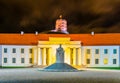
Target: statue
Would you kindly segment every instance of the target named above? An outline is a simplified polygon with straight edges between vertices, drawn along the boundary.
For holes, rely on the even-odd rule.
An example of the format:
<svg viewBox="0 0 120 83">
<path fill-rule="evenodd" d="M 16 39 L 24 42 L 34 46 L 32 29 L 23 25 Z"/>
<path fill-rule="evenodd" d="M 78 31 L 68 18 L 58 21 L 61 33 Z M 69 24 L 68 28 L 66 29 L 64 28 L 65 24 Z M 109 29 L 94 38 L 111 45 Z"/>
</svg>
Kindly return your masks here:
<svg viewBox="0 0 120 83">
<path fill-rule="evenodd" d="M 77 69 L 66 63 L 64 63 L 64 50 L 60 44 L 59 48 L 56 49 L 56 62 L 45 68 L 43 69 L 46 71 L 63 71 L 61 72 L 70 71 L 77 71 Z"/>
<path fill-rule="evenodd" d="M 56 49 L 56 63 L 64 63 L 64 50 L 61 46 L 61 45 L 60 43 L 60 47 Z"/>
</svg>

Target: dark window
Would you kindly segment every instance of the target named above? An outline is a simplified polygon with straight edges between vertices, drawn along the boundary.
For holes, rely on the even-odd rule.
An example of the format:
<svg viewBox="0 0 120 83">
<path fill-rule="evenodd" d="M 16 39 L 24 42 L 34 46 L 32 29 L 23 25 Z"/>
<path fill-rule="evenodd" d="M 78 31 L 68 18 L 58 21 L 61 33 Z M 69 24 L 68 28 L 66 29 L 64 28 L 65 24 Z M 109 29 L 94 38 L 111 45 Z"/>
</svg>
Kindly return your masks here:
<svg viewBox="0 0 120 83">
<path fill-rule="evenodd" d="M 90 54 L 90 49 L 87 49 L 87 54 Z"/>
<path fill-rule="evenodd" d="M 4 58 L 4 63 L 7 63 L 7 58 Z"/>
<path fill-rule="evenodd" d="M 113 49 L 113 54 L 117 54 L 117 49 Z"/>
<path fill-rule="evenodd" d="M 87 59 L 87 64 L 90 64 L 90 59 Z"/>
<path fill-rule="evenodd" d="M 29 61 L 29 63 L 32 63 L 32 58 L 30 58 Z"/>
<path fill-rule="evenodd" d="M 16 49 L 14 48 L 13 47 L 12 53 L 16 53 Z"/>
<path fill-rule="evenodd" d="M 104 49 L 104 54 L 108 54 L 108 49 Z"/>
<path fill-rule="evenodd" d="M 99 59 L 95 59 L 95 64 L 99 64 Z"/>
<path fill-rule="evenodd" d="M 95 49 L 95 54 L 99 54 L 99 49 Z"/>
<path fill-rule="evenodd" d="M 29 49 L 29 52 L 32 53 L 34 51 L 31 49 Z"/>
<path fill-rule="evenodd" d="M 113 64 L 116 64 L 116 59 L 113 59 Z"/>
<path fill-rule="evenodd" d="M 21 58 L 21 63 L 24 63 L 24 58 Z"/>
<path fill-rule="evenodd" d="M 24 53 L 24 49 L 22 47 L 21 52 L 22 53 Z"/>
<path fill-rule="evenodd" d="M 16 58 L 12 58 L 12 63 L 16 63 Z"/>
<path fill-rule="evenodd" d="M 4 48 L 4 53 L 7 53 L 7 48 Z"/>
</svg>

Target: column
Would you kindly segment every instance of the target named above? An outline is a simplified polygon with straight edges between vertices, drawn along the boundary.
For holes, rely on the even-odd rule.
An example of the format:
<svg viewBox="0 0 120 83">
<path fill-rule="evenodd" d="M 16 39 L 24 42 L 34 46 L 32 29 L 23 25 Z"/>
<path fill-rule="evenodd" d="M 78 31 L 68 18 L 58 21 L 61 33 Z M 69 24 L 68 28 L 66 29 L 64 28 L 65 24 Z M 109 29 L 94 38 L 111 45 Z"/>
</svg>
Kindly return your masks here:
<svg viewBox="0 0 120 83">
<path fill-rule="evenodd" d="M 78 65 L 79 60 L 79 56 L 78 52 L 79 52 L 78 48 L 76 48 L 76 65 Z"/>
<path fill-rule="evenodd" d="M 49 48 L 46 48 L 46 65 L 49 65 Z"/>
<path fill-rule="evenodd" d="M 42 65 L 42 49 L 40 48 L 38 48 L 38 65 Z"/>
<path fill-rule="evenodd" d="M 73 48 L 70 48 L 70 65 L 73 65 Z"/>
<path fill-rule="evenodd" d="M 76 65 L 76 48 L 73 48 L 73 65 Z"/>
<path fill-rule="evenodd" d="M 67 63 L 71 65 L 70 61 L 71 59 L 71 55 L 70 48 L 68 48 L 68 50 L 67 54 L 68 52 L 67 56 L 68 54 L 67 58 L 68 62 Z"/>
<path fill-rule="evenodd" d="M 43 48 L 43 65 L 46 65 L 46 48 Z"/>
<path fill-rule="evenodd" d="M 82 49 L 78 48 L 78 64 L 76 65 L 81 65 L 81 50 Z"/>
<path fill-rule="evenodd" d="M 52 64 L 51 59 L 51 48 L 49 48 L 49 54 L 48 52 L 49 58 L 49 65 Z"/>
</svg>

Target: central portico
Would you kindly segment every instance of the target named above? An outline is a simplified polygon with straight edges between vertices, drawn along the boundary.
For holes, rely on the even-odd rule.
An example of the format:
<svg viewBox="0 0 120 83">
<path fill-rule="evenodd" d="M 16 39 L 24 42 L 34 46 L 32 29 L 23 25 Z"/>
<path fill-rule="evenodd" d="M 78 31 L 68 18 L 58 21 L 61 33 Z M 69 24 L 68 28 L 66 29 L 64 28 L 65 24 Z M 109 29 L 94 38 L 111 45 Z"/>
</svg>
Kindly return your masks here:
<svg viewBox="0 0 120 83">
<path fill-rule="evenodd" d="M 65 59 L 64 62 L 69 64 L 72 65 L 76 66 L 77 65 L 81 65 L 81 42 L 79 41 L 71 41 L 69 37 L 49 37 L 49 40 L 47 41 L 39 41 L 38 44 L 38 65 L 42 65 L 45 66 L 50 65 L 54 63 L 55 63 L 56 59 L 56 50 L 59 46 L 61 44 L 65 52 L 64 59 Z"/>
</svg>

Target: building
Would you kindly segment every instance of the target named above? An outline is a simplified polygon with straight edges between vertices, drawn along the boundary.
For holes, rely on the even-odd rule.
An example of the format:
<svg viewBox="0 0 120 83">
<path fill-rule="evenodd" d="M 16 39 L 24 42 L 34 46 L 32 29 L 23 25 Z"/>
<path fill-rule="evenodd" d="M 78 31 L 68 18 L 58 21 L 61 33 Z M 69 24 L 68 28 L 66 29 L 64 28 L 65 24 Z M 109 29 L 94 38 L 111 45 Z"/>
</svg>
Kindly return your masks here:
<svg viewBox="0 0 120 83">
<path fill-rule="evenodd" d="M 60 43 L 62 46 L 63 47 L 65 52 L 65 57 L 64 55 L 65 60 L 64 61 L 69 64 L 75 66 L 79 66 L 84 65 L 87 67 L 119 67 L 120 65 L 120 33 L 116 33 L 100 34 L 96 34 L 93 32 L 90 34 L 47 34 L 38 34 L 37 32 L 34 34 L 24 34 L 22 31 L 21 34 L 0 34 L 0 66 L 6 67 L 10 66 L 19 67 L 26 67 L 30 66 L 39 65 L 46 66 L 51 64 L 55 62 L 56 58 L 55 59 L 56 53 L 56 48 L 58 48 Z M 61 27 L 63 28 L 59 27 L 58 31 L 64 30 L 62 31 L 67 32 L 66 30 L 67 23 L 65 23 L 65 30 L 63 26 Z"/>
</svg>

